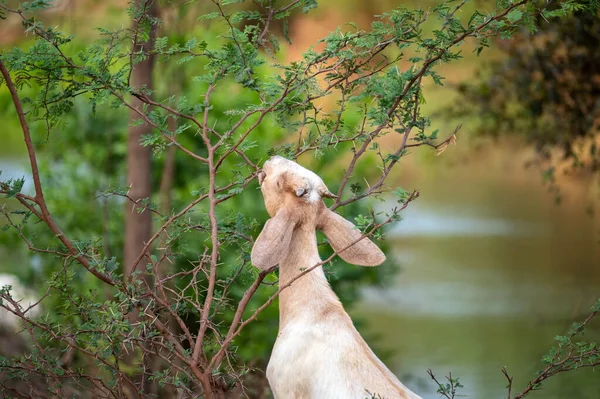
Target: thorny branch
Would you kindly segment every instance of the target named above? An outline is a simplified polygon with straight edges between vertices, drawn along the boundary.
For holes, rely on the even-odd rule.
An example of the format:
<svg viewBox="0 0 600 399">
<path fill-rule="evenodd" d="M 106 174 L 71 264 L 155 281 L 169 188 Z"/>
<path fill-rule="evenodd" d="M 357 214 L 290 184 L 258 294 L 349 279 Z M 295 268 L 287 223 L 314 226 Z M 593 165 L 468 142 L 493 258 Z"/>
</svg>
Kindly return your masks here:
<svg viewBox="0 0 600 399">
<path fill-rule="evenodd" d="M 107 284 L 114 286 L 116 283 L 111 277 L 104 274 L 95 269 L 89 262 L 87 258 L 76 249 L 73 243 L 67 238 L 59 227 L 54 221 L 46 204 L 44 197 L 35 151 L 31 137 L 30 132 L 16 88 L 13 83 L 12 79 L 2 59 L 0 57 L 0 71 L 9 90 L 16 110 L 18 115 L 26 146 L 30 163 L 35 190 L 35 196 L 32 200 L 40 207 L 41 218 L 48 227 L 65 246 L 71 255 L 92 274 Z"/>
<path fill-rule="evenodd" d="M 434 374 L 432 370 L 428 368 L 427 372 L 430 377 L 435 383 L 438 387 L 437 392 L 438 393 L 447 399 L 454 399 L 458 396 L 462 396 L 457 394 L 457 390 L 462 387 L 458 380 L 453 378 L 450 372 L 447 377 L 448 383 L 446 384 L 441 383 Z"/>
<path fill-rule="evenodd" d="M 557 350 L 543 370 L 539 372 L 536 378 L 528 382 L 526 388 L 511 399 L 521 399 L 531 393 L 532 391 L 540 389 L 543 382 L 557 374 L 581 368 L 591 368 L 600 366 L 600 348 L 594 345 L 586 350 L 578 350 L 574 344 L 574 338 L 583 332 L 585 328 L 600 312 L 600 306 L 594 308 L 589 315 L 570 332 L 566 338 L 566 353 L 561 350 Z M 511 392 L 513 383 L 513 379 L 504 367 L 502 371 L 508 383 L 507 388 L 508 394 L 507 398 L 510 399 Z M 559 344 L 560 347 L 565 344 Z"/>
<path fill-rule="evenodd" d="M 394 102 L 387 112 L 388 118 L 373 130 L 366 135 L 366 139 L 360 149 L 356 151 L 342 180 L 338 193 L 338 198 L 331 208 L 333 211 L 340 206 L 345 205 L 360 198 L 364 198 L 367 195 L 358 196 L 354 199 L 343 201 L 342 196 L 343 191 L 347 182 L 355 168 L 359 159 L 366 151 L 371 142 L 386 128 L 391 128 L 392 118 L 401 103 L 405 98 L 414 88 L 417 83 L 417 95 L 420 88 L 420 83 L 422 78 L 434 63 L 441 59 L 446 52 L 469 36 L 473 35 L 481 31 L 491 23 L 504 17 L 512 10 L 529 2 L 529 0 L 522 0 L 513 4 L 502 12 L 488 19 L 476 27 L 461 34 L 445 47 L 432 49 L 429 55 L 421 67 L 408 82 L 402 92 Z M 405 129 L 402 147 L 402 151 L 406 145 L 406 141 L 411 128 Z M 452 14 L 463 4 L 459 4 Z M 418 146 L 425 143 L 419 143 L 411 146 Z M 413 117 L 413 123 L 416 118 Z"/>
<path fill-rule="evenodd" d="M 459 127 L 446 139 L 436 144 L 428 140 L 408 144 L 419 115 L 422 80 L 436 63 L 455 46 L 470 36 L 477 35 L 491 23 L 500 20 L 517 7 L 527 4 L 532 0 L 522 0 L 511 5 L 496 15 L 488 17 L 478 26 L 468 29 L 448 43 L 427 49 L 425 58 L 386 112 L 387 118 L 378 125 L 369 126 L 366 105 L 358 132 L 347 136 L 339 135 L 350 96 L 363 88 L 370 79 L 396 63 L 401 56 L 389 58 L 384 52 L 397 42 L 410 43 L 402 38 L 386 38 L 363 52 L 360 58 L 351 63 L 325 52 L 309 62 L 282 84 L 279 93 L 268 100 L 260 93 L 261 105 L 243 112 L 228 128 L 220 131 L 210 126 L 211 96 L 224 72 L 219 70 L 205 92 L 201 116 L 181 111 L 165 102 L 155 101 L 143 92 L 132 92 L 88 71 L 64 53 L 60 43 L 21 12 L 0 4 L 0 9 L 20 15 L 26 26 L 58 52 L 61 62 L 60 68 L 79 71 L 82 76 L 106 90 L 124 106 L 135 111 L 145 122 L 156 128 L 167 142 L 197 161 L 208 178 L 208 190 L 168 217 L 161 215 L 164 221 L 145 245 L 132 266 L 134 272 L 145 259 L 156 275 L 159 263 L 171 260 L 171 253 L 165 249 L 156 249 L 160 256 L 152 258 L 150 249 L 159 237 L 202 202 L 206 202 L 210 228 L 203 227 L 210 237 L 210 243 L 191 270 L 183 270 L 157 279 L 154 287 L 144 281 L 138 291 L 124 286 L 94 268 L 89 255 L 81 252 L 63 233 L 52 218 L 44 199 L 34 147 L 19 96 L 8 71 L 0 56 L 0 69 L 8 87 L 22 128 L 33 176 L 35 196 L 16 193 L 16 199 L 32 214 L 44 222 L 66 248 L 67 252 L 36 248 L 10 216 L 3 212 L 12 226 L 31 250 L 51 253 L 68 259 L 75 259 L 99 279 L 119 290 L 124 298 L 119 306 L 130 304 L 137 309 L 142 317 L 123 338 L 123 350 L 141 350 L 141 357 L 155 355 L 170 365 L 172 374 L 183 374 L 195 387 L 188 388 L 192 395 L 200 392 L 210 398 L 215 371 L 230 362 L 230 346 L 248 325 L 286 289 L 302 276 L 332 261 L 340 251 L 300 273 L 289 282 L 281 286 L 247 318 L 243 318 L 249 304 L 271 270 L 259 273 L 236 304 L 232 322 L 224 328 L 213 323 L 214 316 L 225 300 L 216 294 L 222 283 L 217 274 L 223 244 L 218 236 L 222 233 L 217 207 L 234 196 L 233 188 L 245 188 L 253 182 L 259 169 L 256 161 L 245 152 L 242 145 L 252 136 L 263 121 L 300 90 L 304 90 L 302 99 L 288 105 L 290 112 L 300 110 L 302 115 L 294 157 L 319 149 L 320 142 L 303 137 L 303 130 L 311 118 L 320 136 L 328 137 L 326 146 L 334 146 L 340 143 L 353 143 L 354 152 L 338 188 L 338 198 L 330 208 L 334 209 L 385 191 L 385 181 L 407 149 L 426 145 L 442 152 L 454 140 Z M 68 348 L 89 358 L 116 372 L 118 395 L 103 385 L 102 379 L 79 374 L 66 366 L 66 378 L 80 378 L 88 380 L 105 396 L 121 397 L 125 389 L 142 398 L 141 386 L 121 370 L 116 353 L 104 358 L 80 344 L 77 335 L 58 332 L 52 326 L 29 318 L 17 303 L 13 303 L 12 312 L 22 319 L 39 350 L 43 350 L 33 333 L 33 328 L 45 332 Z M 369 150 L 369 146 L 383 134 L 398 125 L 401 140 L 398 148 L 386 159 L 382 156 L 381 174 L 378 180 L 363 192 L 343 199 L 343 194 L 358 164 Z M 145 110 L 136 108 L 125 99 L 129 93 L 143 103 L 162 110 L 170 117 L 185 120 L 194 125 L 195 137 L 206 147 L 207 156 L 199 155 L 176 139 L 175 132 L 168 131 L 152 120 Z M 328 131 L 322 132 L 318 122 L 322 112 L 313 102 L 328 95 L 335 90 L 341 93 L 339 111 Z M 243 179 L 223 185 L 219 184 L 218 171 L 235 153 L 249 170 Z M 297 6 L 301 0 L 295 0 L 277 10 L 271 6 L 264 9 L 266 18 L 256 40 L 260 46 L 265 46 L 270 27 L 277 15 Z M 228 26 L 230 37 L 244 66 L 249 66 L 235 28 L 222 6 L 222 2 L 214 0 L 218 12 Z M 130 78 L 140 24 L 147 18 L 146 9 L 152 0 L 147 0 L 137 18 L 129 56 Z M 384 221 L 373 226 L 360 239 L 368 237 L 390 222 L 419 194 L 415 191 Z M 186 307 L 194 310 L 198 316 L 196 334 L 180 311 Z M 560 371 L 549 369 L 538 376 L 517 399 L 521 398 L 546 378 Z M 311 93 L 303 87 L 318 79 L 325 79 L 321 90 Z M 462 0 L 447 16 L 441 30 L 446 28 L 450 19 L 466 3 Z M 223 288 L 222 297 L 246 265 L 245 260 L 230 281 Z M 206 348 L 209 337 L 213 338 L 211 345 L 218 345 L 212 358 Z M 418 30 L 428 16 L 425 12 L 410 30 Z M 455 386 L 450 375 L 451 389 L 448 398 L 454 398 Z M 62 97 L 43 101 L 46 108 L 53 101 L 62 101 Z M 351 49 L 351 42 L 341 44 L 340 51 Z M 150 377 L 151 370 L 142 370 L 142 380 Z M 182 288 L 166 283 L 183 280 Z M 8 194 L 9 188 L 0 185 L 0 193 Z M 512 380 L 504 370 L 509 383 L 509 399 Z M 63 378 L 56 373 L 48 374 L 55 379 Z M 404 113 L 409 114 L 408 121 L 399 116 Z M 562 365 L 569 368 L 570 363 L 564 359 Z M 74 83 L 64 78 L 60 84 Z M 176 328 L 166 321 L 175 320 Z M 157 335 L 147 336 L 149 331 Z M 45 397 L 41 392 L 36 397 Z"/>
</svg>

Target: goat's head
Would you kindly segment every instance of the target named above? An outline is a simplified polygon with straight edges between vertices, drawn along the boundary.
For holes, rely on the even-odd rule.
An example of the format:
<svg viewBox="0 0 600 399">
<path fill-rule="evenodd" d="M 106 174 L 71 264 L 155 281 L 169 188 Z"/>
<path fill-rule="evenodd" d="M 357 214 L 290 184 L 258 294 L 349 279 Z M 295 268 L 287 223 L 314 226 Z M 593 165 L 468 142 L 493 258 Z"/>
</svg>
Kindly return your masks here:
<svg viewBox="0 0 600 399">
<path fill-rule="evenodd" d="M 311 171 L 301 166 L 295 162 L 288 160 L 279 156 L 275 156 L 266 162 L 258 176 L 259 183 L 263 194 L 267 211 L 273 218 L 282 207 L 296 207 L 298 212 L 306 212 L 305 208 L 317 210 L 323 206 L 322 197 L 333 198 L 337 197 L 329 191 L 321 178 Z"/>
<path fill-rule="evenodd" d="M 267 221 L 252 250 L 252 264 L 264 270 L 276 265 L 284 259 L 288 252 L 294 231 L 297 227 L 302 226 L 304 230 L 312 228 L 322 230 L 333 248 L 341 258 L 350 263 L 366 266 L 377 266 L 385 260 L 385 256 L 377 246 L 362 234 L 352 223 L 325 207 L 322 198 L 336 198 L 328 189 L 321 178 L 311 171 L 292 161 L 276 156 L 266 162 L 258 177 L 267 211 L 272 218 Z"/>
</svg>

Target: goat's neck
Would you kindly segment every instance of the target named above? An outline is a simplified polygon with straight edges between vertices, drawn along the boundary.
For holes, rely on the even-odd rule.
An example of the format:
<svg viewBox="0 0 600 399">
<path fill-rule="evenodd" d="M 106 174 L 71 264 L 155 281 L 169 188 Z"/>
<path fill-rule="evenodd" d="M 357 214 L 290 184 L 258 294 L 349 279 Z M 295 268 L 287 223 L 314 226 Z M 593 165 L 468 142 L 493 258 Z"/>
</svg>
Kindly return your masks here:
<svg viewBox="0 0 600 399">
<path fill-rule="evenodd" d="M 280 265 L 280 277 L 279 286 L 283 287 L 291 282 L 291 285 L 283 290 L 280 295 L 280 327 L 284 327 L 285 324 L 296 318 L 308 318 L 316 321 L 321 318 L 343 310 L 341 303 L 331 288 L 324 274 L 322 266 L 317 267 L 301 277 L 294 279 L 302 272 L 321 262 L 318 252 L 316 238 L 316 233 L 313 227 L 298 226 L 294 232 L 288 254 Z"/>
</svg>

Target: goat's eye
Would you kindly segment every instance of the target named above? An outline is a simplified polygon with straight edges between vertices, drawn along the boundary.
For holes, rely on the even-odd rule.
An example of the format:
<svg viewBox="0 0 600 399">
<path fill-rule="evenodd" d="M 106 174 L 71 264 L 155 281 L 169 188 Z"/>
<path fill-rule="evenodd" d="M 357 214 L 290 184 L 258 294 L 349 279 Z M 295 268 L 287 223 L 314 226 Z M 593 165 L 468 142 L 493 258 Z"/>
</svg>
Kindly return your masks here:
<svg viewBox="0 0 600 399">
<path fill-rule="evenodd" d="M 258 177 L 259 185 L 262 185 L 262 181 L 263 183 L 265 176 L 266 178 L 266 173 L 264 171 L 261 171 L 258 173 Z"/>
</svg>

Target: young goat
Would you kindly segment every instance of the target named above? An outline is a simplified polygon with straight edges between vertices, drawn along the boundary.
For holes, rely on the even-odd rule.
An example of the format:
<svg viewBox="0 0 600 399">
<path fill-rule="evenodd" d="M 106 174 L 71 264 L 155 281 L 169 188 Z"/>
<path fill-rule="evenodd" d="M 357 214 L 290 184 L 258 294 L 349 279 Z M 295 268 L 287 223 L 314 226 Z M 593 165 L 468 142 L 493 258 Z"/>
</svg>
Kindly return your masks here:
<svg viewBox="0 0 600 399">
<path fill-rule="evenodd" d="M 352 223 L 328 209 L 322 201 L 322 197 L 333 197 L 319 176 L 295 163 L 280 157 L 274 157 L 265 163 L 259 179 L 267 211 L 271 217 L 265 225 L 252 250 L 252 263 L 263 271 L 279 264 L 280 286 L 291 285 L 280 293 L 280 318 L 279 333 L 267 369 L 267 378 L 276 399 L 347 399 L 386 398 L 421 399 L 400 382 L 375 355 L 361 337 L 335 294 L 330 287 L 320 266 L 293 281 L 302 272 L 321 262 L 317 249 L 316 229 L 322 230 L 334 250 L 347 262 L 364 266 L 377 266 L 385 260 L 385 256 L 374 243 L 360 233 Z"/>
</svg>

